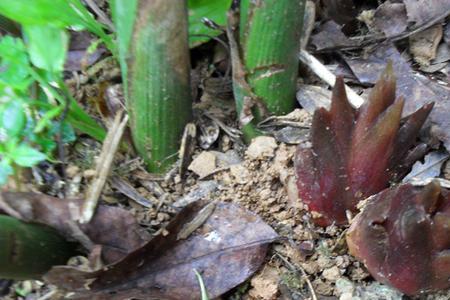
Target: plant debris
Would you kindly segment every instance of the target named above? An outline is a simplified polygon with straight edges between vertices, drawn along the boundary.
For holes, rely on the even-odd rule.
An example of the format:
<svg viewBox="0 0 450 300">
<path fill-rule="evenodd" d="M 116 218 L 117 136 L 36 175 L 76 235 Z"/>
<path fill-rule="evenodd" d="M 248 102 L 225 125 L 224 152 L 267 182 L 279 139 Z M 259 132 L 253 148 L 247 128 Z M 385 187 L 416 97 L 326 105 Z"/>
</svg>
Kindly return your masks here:
<svg viewBox="0 0 450 300">
<path fill-rule="evenodd" d="M 103 259 L 106 263 L 110 263 L 120 260 L 128 253 L 138 248 L 149 238 L 148 234 L 139 227 L 131 213 L 118 207 L 99 205 L 97 211 L 90 223 L 77 225 L 81 230 L 90 240 L 93 244 L 102 246 Z M 76 200 L 60 199 L 41 194 L 31 193 L 22 193 L 2 192 L 1 196 L 5 202 L 9 204 L 21 217 L 24 221 L 40 223 L 53 227 L 69 240 L 79 241 L 76 237 L 71 224 L 75 224 L 74 217 L 79 213 L 82 201 Z"/>
<path fill-rule="evenodd" d="M 82 271 L 72 267 L 55 267 L 46 275 L 46 279 L 50 282 L 71 291 L 76 291 L 75 298 L 108 299 L 140 298 L 187 299 L 197 299 L 201 292 L 193 269 L 200 273 L 210 297 L 215 298 L 244 281 L 257 270 L 265 258 L 268 243 L 277 239 L 278 235 L 256 215 L 234 204 L 224 203 L 217 203 L 205 222 L 187 236 L 178 237 L 187 224 L 196 218 L 208 202 L 198 201 L 185 207 L 165 229 L 166 233 L 155 237 L 141 248 L 131 253 L 121 261 L 94 272 Z M 222 274 L 227 274 L 225 279 Z"/>
</svg>

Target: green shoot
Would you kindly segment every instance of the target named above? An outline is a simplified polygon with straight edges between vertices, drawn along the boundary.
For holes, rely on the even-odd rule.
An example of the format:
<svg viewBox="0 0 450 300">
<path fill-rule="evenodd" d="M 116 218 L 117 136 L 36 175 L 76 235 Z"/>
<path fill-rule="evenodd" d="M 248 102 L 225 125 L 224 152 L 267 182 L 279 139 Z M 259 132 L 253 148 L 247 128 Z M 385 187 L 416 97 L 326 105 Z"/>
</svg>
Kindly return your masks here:
<svg viewBox="0 0 450 300">
<path fill-rule="evenodd" d="M 209 300 L 208 294 L 204 283 L 201 274 L 195 269 L 193 269 L 194 272 L 196 276 L 199 283 L 200 288 L 201 292 L 201 300 Z"/>
</svg>

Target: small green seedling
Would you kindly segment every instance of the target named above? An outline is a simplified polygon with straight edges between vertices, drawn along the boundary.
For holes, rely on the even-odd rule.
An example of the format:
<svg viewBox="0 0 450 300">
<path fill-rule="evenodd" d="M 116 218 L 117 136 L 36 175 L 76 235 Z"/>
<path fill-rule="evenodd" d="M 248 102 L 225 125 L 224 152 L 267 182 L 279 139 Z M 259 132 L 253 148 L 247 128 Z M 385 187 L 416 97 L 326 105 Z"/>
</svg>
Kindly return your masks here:
<svg viewBox="0 0 450 300">
<path fill-rule="evenodd" d="M 193 269 L 194 272 L 196 276 L 200 286 L 201 292 L 201 300 L 209 300 L 208 294 L 201 275 L 196 269 Z"/>
</svg>

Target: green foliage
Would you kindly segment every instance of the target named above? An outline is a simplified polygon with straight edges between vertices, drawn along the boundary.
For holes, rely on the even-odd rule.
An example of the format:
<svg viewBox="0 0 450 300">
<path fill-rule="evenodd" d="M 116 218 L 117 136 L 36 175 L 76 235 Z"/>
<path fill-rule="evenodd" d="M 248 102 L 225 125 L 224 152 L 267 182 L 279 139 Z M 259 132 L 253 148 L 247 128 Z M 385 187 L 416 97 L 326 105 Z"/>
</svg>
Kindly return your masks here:
<svg viewBox="0 0 450 300">
<path fill-rule="evenodd" d="M 194 268 L 194 272 L 196 276 L 199 283 L 200 288 L 201 292 L 201 300 L 209 300 L 208 294 L 202 277 L 200 273 L 195 269 Z"/>
<path fill-rule="evenodd" d="M 99 36 L 114 55 L 116 49 L 111 37 L 105 33 L 101 24 L 97 22 L 79 0 L 16 0 L 14 1 L 0 1 L 0 14 L 19 23 L 22 27 L 23 39 L 6 36 L 0 39 L 0 185 L 6 182 L 8 176 L 14 174 L 16 167 L 31 167 L 46 159 L 50 159 L 56 147 L 55 137 L 59 136 L 64 144 L 76 140 L 73 127 L 99 140 L 104 139 L 105 131 L 94 120 L 79 107 L 64 84 L 62 74 L 68 48 L 69 38 L 66 28 L 77 29 L 86 29 Z M 56 120 L 64 111 L 68 111 L 65 120 L 61 122 Z"/>
<path fill-rule="evenodd" d="M 67 32 L 64 30 L 59 28 L 46 25 L 24 25 L 23 30 L 28 46 L 28 54 L 29 52 L 31 62 L 37 67 L 53 73 L 59 72 L 63 71 L 69 39 Z"/>
<path fill-rule="evenodd" d="M 97 22 L 94 18 L 79 0 L 16 0 L 12 1 L 0 1 L 0 14 L 19 23 L 23 26 L 36 26 L 38 25 L 46 27 L 64 29 L 68 27 L 82 29 L 86 29 L 100 37 L 113 54 L 116 54 L 116 48 L 111 37 L 105 33 L 101 24 Z"/>
<path fill-rule="evenodd" d="M 31 25 L 52 25 L 61 28 L 68 26 L 78 25 L 79 26 L 83 26 L 89 21 L 84 19 L 82 13 L 73 9 L 70 4 L 75 1 L 70 0 L 17 0 L 13 1 L 0 1 L 0 10 L 1 14 L 22 24 Z"/>
<path fill-rule="evenodd" d="M 32 80 L 28 70 L 29 62 L 25 46 L 20 39 L 15 39 L 8 37 L 2 39 L 0 46 L 0 52 L 1 60 L 0 64 L 2 72 L 0 72 L 0 84 L 8 86 L 14 89 L 24 90 L 31 84 Z"/>
<path fill-rule="evenodd" d="M 206 0 L 188 0 L 189 32 L 189 43 L 191 48 L 209 40 L 209 38 L 202 35 L 207 35 L 211 37 L 214 37 L 222 33 L 222 31 L 213 29 L 208 27 L 203 24 L 202 19 L 205 17 L 213 21 L 218 25 L 225 26 L 227 22 L 227 18 L 226 14 L 231 5 L 232 0 L 218 0 L 214 1 Z"/>
<path fill-rule="evenodd" d="M 55 138 L 60 132 L 59 128 L 63 126 L 61 132 L 63 133 L 62 140 L 66 142 L 74 141 L 75 137 L 72 127 L 66 122 L 61 123 L 54 120 L 63 112 L 66 100 L 56 90 L 48 84 L 44 78 L 60 78 L 64 59 L 56 60 L 53 65 L 43 47 L 34 47 L 34 63 L 39 64 L 44 70 L 35 70 L 31 64 L 26 47 L 21 39 L 5 36 L 0 41 L 0 68 L 5 71 L 0 74 L 0 184 L 4 184 L 9 176 L 13 174 L 16 166 L 30 167 L 50 157 L 56 147 Z M 71 118 L 78 119 L 80 123 L 84 121 L 88 124 L 94 121 L 75 104 L 72 100 L 70 105 L 79 109 L 69 110 Z M 59 98 L 57 105 L 51 104 L 45 93 L 46 92 Z M 38 100 L 31 99 L 31 86 L 38 95 Z M 47 40 L 49 53 L 57 54 L 50 49 L 54 46 Z M 97 132 L 93 132 L 99 139 L 103 136 Z M 36 81 L 42 83 L 40 86 L 32 83 Z M 64 57 L 65 53 L 60 52 L 60 56 Z"/>
<path fill-rule="evenodd" d="M 53 120 L 62 112 L 62 106 L 54 106 L 49 104 L 47 98 L 33 101 L 29 96 L 30 92 L 30 87 L 33 81 L 32 68 L 24 45 L 21 39 L 6 36 L 0 40 L 0 68 L 6 71 L 1 73 L 0 82 L 0 184 L 4 184 L 9 175 L 13 175 L 15 166 L 30 167 L 48 158 L 56 146 L 54 135 L 60 133 L 54 131 L 55 125 L 60 123 Z M 74 140 L 74 135 L 65 141 Z M 64 127 L 71 127 L 65 123 Z M 68 132 L 74 132 L 70 128 Z"/>
</svg>

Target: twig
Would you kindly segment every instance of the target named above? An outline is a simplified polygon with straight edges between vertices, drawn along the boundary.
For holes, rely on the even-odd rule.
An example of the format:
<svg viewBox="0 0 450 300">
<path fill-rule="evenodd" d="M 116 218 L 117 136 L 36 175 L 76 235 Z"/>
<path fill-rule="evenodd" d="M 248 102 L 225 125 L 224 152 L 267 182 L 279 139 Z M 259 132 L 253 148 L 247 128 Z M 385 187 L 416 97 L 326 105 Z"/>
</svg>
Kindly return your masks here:
<svg viewBox="0 0 450 300">
<path fill-rule="evenodd" d="M 312 300 L 318 300 L 317 296 L 312 285 L 311 281 L 310 281 L 308 276 L 304 270 L 304 269 L 299 266 L 295 266 L 291 263 L 284 257 L 279 253 L 277 252 L 275 252 L 278 257 L 291 269 L 291 271 L 298 273 L 297 269 L 299 269 L 301 272 L 308 286 L 308 288 L 310 291 L 311 296 Z"/>
<path fill-rule="evenodd" d="M 450 181 L 443 178 L 431 178 L 421 179 L 413 178 L 407 183 L 409 183 L 415 186 L 424 186 L 434 181 L 438 182 L 439 183 L 441 187 L 448 188 L 450 188 Z"/>
<path fill-rule="evenodd" d="M 216 207 L 217 201 L 214 201 L 209 203 L 198 212 L 198 213 L 190 222 L 186 223 L 178 233 L 177 238 L 177 240 L 185 239 L 189 237 L 195 230 L 202 226 L 214 211 Z"/>
<path fill-rule="evenodd" d="M 117 150 L 128 120 L 128 116 L 126 114 L 122 121 L 123 110 L 116 115 L 112 126 L 108 132 L 103 144 L 102 151 L 96 166 L 96 176 L 86 192 L 86 198 L 83 204 L 79 221 L 81 223 L 88 223 L 93 216 L 97 206 L 98 200 L 104 186 L 114 158 L 114 155 Z"/>
<path fill-rule="evenodd" d="M 111 181 L 114 186 L 118 191 L 137 203 L 144 207 L 151 208 L 157 204 L 155 203 L 154 203 L 147 198 L 140 195 L 138 191 L 132 186 L 127 182 L 121 178 L 117 176 L 112 176 Z"/>
<path fill-rule="evenodd" d="M 226 170 L 230 169 L 230 166 L 226 166 L 224 167 L 220 167 L 213 170 L 207 174 L 204 175 L 199 177 L 198 179 L 199 181 L 204 179 L 210 176 Z"/>
<path fill-rule="evenodd" d="M 207 117 L 214 122 L 227 134 L 233 139 L 238 139 L 242 134 L 243 133 L 239 130 L 226 125 L 221 121 L 217 118 L 207 112 L 203 112 L 203 115 Z"/>
<path fill-rule="evenodd" d="M 90 252 L 91 252 L 95 245 L 92 241 L 81 229 L 76 222 L 75 222 L 71 220 L 68 220 L 64 223 L 66 223 L 70 230 L 70 237 L 77 241 L 78 242 L 86 249 Z"/>
<path fill-rule="evenodd" d="M 417 27 L 412 29 L 411 31 L 404 32 L 388 37 L 381 35 L 369 35 L 349 38 L 353 40 L 362 39 L 369 39 L 361 42 L 357 45 L 347 45 L 335 46 L 321 49 L 316 52 L 328 52 L 338 50 L 353 50 L 362 48 L 369 45 L 386 41 L 394 42 L 403 39 L 420 32 L 427 29 L 432 26 L 436 24 L 443 19 L 450 15 L 450 10 L 446 10 L 441 14 L 431 19 Z"/>
<path fill-rule="evenodd" d="M 60 292 L 56 289 L 54 289 L 52 290 L 36 300 L 42 300 L 57 299 L 53 297 L 58 293 Z"/>
<path fill-rule="evenodd" d="M 113 24 L 109 18 L 107 16 L 97 5 L 93 0 L 85 0 L 86 4 L 95 12 L 98 17 L 100 22 L 106 25 L 110 31 L 115 32 L 115 28 Z"/>
<path fill-rule="evenodd" d="M 181 139 L 181 143 L 179 153 L 179 159 L 180 163 L 179 166 L 179 174 L 181 179 L 183 180 L 188 167 L 192 160 L 192 156 L 194 152 L 195 148 L 196 141 L 197 135 L 197 131 L 196 127 L 194 123 L 188 123 L 185 127 L 182 138 Z"/>
<path fill-rule="evenodd" d="M 306 51 L 301 49 L 298 56 L 301 62 L 307 65 L 317 76 L 323 80 L 332 87 L 334 86 L 336 80 L 336 76 L 329 71 L 324 65 L 313 56 Z M 356 108 L 360 107 L 364 103 L 364 99 L 361 97 L 349 87 L 346 84 L 345 87 L 348 99 L 352 106 Z"/>
</svg>

